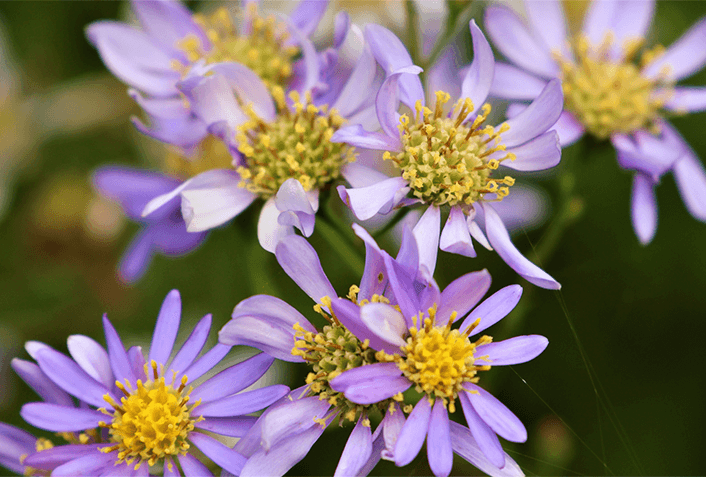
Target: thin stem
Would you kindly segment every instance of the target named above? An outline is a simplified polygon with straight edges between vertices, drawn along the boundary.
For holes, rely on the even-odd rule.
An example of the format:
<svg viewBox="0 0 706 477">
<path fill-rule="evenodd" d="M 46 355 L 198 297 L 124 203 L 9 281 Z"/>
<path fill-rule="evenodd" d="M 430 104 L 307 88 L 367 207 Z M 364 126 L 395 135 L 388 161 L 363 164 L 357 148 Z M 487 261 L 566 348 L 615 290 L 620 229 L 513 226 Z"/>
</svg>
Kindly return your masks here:
<svg viewBox="0 0 706 477">
<path fill-rule="evenodd" d="M 365 263 L 363 258 L 358 250 L 352 246 L 349 242 L 329 220 L 327 220 L 326 216 L 322 216 L 316 223 L 316 229 L 319 233 L 339 255 L 350 269 L 357 276 L 362 276 Z"/>
<path fill-rule="evenodd" d="M 418 13 L 414 0 L 405 0 L 406 14 L 407 40 L 407 44 L 413 64 L 419 64 L 421 57 L 419 48 L 418 29 Z"/>
</svg>

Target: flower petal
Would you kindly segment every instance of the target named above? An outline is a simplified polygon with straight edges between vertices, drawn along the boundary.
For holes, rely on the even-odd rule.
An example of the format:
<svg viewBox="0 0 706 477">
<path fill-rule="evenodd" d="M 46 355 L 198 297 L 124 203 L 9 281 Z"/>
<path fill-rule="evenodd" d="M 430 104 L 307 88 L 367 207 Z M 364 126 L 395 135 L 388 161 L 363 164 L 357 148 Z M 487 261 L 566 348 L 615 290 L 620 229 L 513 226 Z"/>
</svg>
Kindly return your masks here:
<svg viewBox="0 0 706 477">
<path fill-rule="evenodd" d="M 109 392 L 107 387 L 94 379 L 87 374 L 72 360 L 66 356 L 50 348 L 38 350 L 36 358 L 39 366 L 44 374 L 56 384 L 70 394 L 84 401 L 97 407 L 103 407 L 106 403 L 103 396 Z"/>
<path fill-rule="evenodd" d="M 259 418 L 252 416 L 238 416 L 236 417 L 232 417 L 218 418 L 212 417 L 195 423 L 194 426 L 197 428 L 206 430 L 218 434 L 231 437 L 242 437 L 250 430 L 257 420 Z"/>
<path fill-rule="evenodd" d="M 676 81 L 687 77 L 702 69 L 706 63 L 706 49 L 702 48 L 706 41 L 706 18 L 702 18 L 694 25 L 661 55 L 643 69 L 643 74 L 649 78 L 655 78 L 663 71 L 667 71 L 669 80 Z"/>
<path fill-rule="evenodd" d="M 373 24 L 368 24 L 365 28 L 364 34 L 366 42 L 370 47 L 373 54 L 388 76 L 404 67 L 413 66 L 412 59 L 404 46 L 397 36 L 389 30 L 381 26 Z M 405 75 L 399 78 L 400 99 L 404 104 L 413 109 L 416 101 L 420 100 L 424 106 L 424 93 L 420 78 L 413 75 Z"/>
<path fill-rule="evenodd" d="M 567 27 L 564 13 L 561 2 L 551 1 L 528 1 L 523 3 L 526 11 L 529 24 L 534 34 L 540 37 L 544 42 L 550 51 L 557 51 L 565 53 L 567 40 Z"/>
<path fill-rule="evenodd" d="M 361 311 L 361 307 L 347 299 L 336 298 L 332 300 L 332 311 L 343 325 L 361 341 L 369 340 L 369 347 L 376 351 L 382 350 L 392 354 L 400 348 L 385 341 L 372 332 L 367 327 L 362 321 L 360 315 Z"/>
<path fill-rule="evenodd" d="M 505 439 L 514 442 L 525 442 L 527 439 L 527 432 L 521 421 L 503 404 L 493 396 L 482 388 L 472 383 L 465 383 L 463 387 L 472 392 L 460 393 L 467 397 L 480 418 L 496 433 Z"/>
<path fill-rule="evenodd" d="M 338 296 L 322 269 L 320 260 L 314 248 L 303 238 L 292 234 L 281 240 L 276 249 L 277 260 L 289 277 L 310 297 L 317 303 L 325 296 L 333 298 Z"/>
<path fill-rule="evenodd" d="M 543 288 L 552 289 L 560 289 L 561 285 L 549 275 L 531 262 L 518 251 L 513 244 L 505 227 L 500 218 L 490 205 L 484 203 L 480 203 L 485 213 L 486 229 L 486 233 L 491 244 L 496 251 L 506 263 L 525 279 L 534 284 Z"/>
<path fill-rule="evenodd" d="M 489 94 L 493 96 L 505 99 L 518 100 L 533 100 L 538 96 L 546 85 L 546 81 L 510 64 L 495 62 L 495 72 Z"/>
<path fill-rule="evenodd" d="M 476 257 L 476 253 L 474 249 L 466 221 L 466 217 L 463 211 L 460 207 L 451 207 L 449 216 L 441 234 L 439 244 L 440 249 L 447 252 L 458 254 L 469 257 Z"/>
<path fill-rule="evenodd" d="M 373 404 L 392 397 L 399 392 L 403 392 L 411 386 L 411 382 L 402 376 L 402 372 L 395 363 L 375 363 L 345 371 L 330 381 L 332 389 L 345 394 L 346 398 L 352 402 L 360 404 Z"/>
<path fill-rule="evenodd" d="M 646 245 L 651 242 L 655 234 L 657 226 L 657 204 L 654 189 L 654 183 L 650 177 L 644 174 L 638 173 L 634 175 L 632 192 L 631 209 L 631 217 L 634 230 L 642 245 Z"/>
<path fill-rule="evenodd" d="M 39 428 L 55 432 L 64 432 L 81 431 L 98 427 L 98 423 L 105 420 L 106 416 L 102 413 L 91 409 L 84 409 L 68 407 L 56 404 L 35 402 L 26 404 L 23 406 L 20 413 L 23 419 L 32 425 Z"/>
<path fill-rule="evenodd" d="M 190 35 L 196 36 L 200 40 L 201 46 L 207 48 L 210 44 L 202 28 L 199 27 L 193 19 L 191 12 L 179 2 L 169 1 L 133 1 L 131 5 L 140 22 L 143 29 L 147 34 L 167 48 L 172 48 L 181 40 Z"/>
<path fill-rule="evenodd" d="M 617 16 L 617 12 L 620 8 L 620 2 L 613 0 L 596 0 L 590 4 L 584 16 L 584 21 L 582 31 L 586 36 L 592 46 L 599 46 L 612 27 L 613 19 Z"/>
<path fill-rule="evenodd" d="M 535 171 L 548 169 L 557 165 L 561 158 L 561 149 L 558 132 L 550 130 L 531 140 L 520 146 L 509 148 L 501 154 L 511 153 L 516 155 L 516 160 L 503 160 L 502 165 L 514 170 L 525 171 Z"/>
<path fill-rule="evenodd" d="M 287 225 L 281 225 L 278 220 L 281 213 L 275 203 L 275 197 L 270 197 L 265 203 L 262 208 L 258 219 L 257 232 L 258 240 L 263 249 L 273 254 L 277 245 L 283 238 L 294 233 L 294 227 Z"/>
<path fill-rule="evenodd" d="M 450 431 L 453 451 L 479 469 L 484 472 L 493 477 L 524 477 L 524 473 L 513 459 L 505 452 L 505 466 L 501 469 L 491 464 L 479 447 L 468 428 L 452 421 L 450 424 Z"/>
<path fill-rule="evenodd" d="M 296 178 L 290 178 L 283 183 L 278 190 L 275 196 L 275 204 L 280 213 L 278 217 L 278 223 L 282 225 L 294 226 L 298 228 L 304 236 L 308 237 L 313 233 L 315 222 L 315 212 L 307 196 L 301 183 Z"/>
<path fill-rule="evenodd" d="M 93 22 L 86 30 L 86 34 L 89 40 L 98 51 L 104 63 L 113 74 L 126 83 L 152 96 L 161 97 L 177 96 L 176 82 L 180 79 L 179 73 L 172 68 L 171 64 L 175 51 L 166 49 L 145 33 L 125 24 L 109 21 Z"/>
<path fill-rule="evenodd" d="M 148 362 L 154 361 L 158 364 L 166 364 L 169 359 L 179 328 L 181 313 L 181 299 L 178 290 L 172 290 L 166 297 L 161 307 L 157 320 L 151 343 Z"/>
<path fill-rule="evenodd" d="M 86 336 L 80 335 L 71 335 L 67 340 L 67 346 L 70 353 L 77 364 L 90 376 L 97 381 L 109 388 L 113 386 L 115 382 L 110 365 L 108 355 L 104 348 L 94 340 Z"/>
<path fill-rule="evenodd" d="M 23 462 L 24 466 L 50 471 L 59 466 L 70 461 L 83 456 L 87 454 L 96 452 L 96 447 L 82 444 L 75 444 L 73 445 L 63 445 L 54 447 L 30 454 Z"/>
<path fill-rule="evenodd" d="M 401 88 L 406 75 L 418 75 L 423 69 L 413 65 L 401 68 L 388 75 L 378 91 L 376 97 L 375 106 L 379 124 L 384 132 L 395 144 L 394 150 L 399 150 L 403 147 L 400 138 L 400 132 L 398 128 L 399 122 L 399 115 L 397 112 L 400 100 L 399 97 Z"/>
<path fill-rule="evenodd" d="M 362 414 L 347 441 L 347 442 L 335 471 L 334 476 L 345 476 L 358 475 L 359 470 L 364 466 L 372 453 L 372 437 L 370 427 L 363 424 L 366 415 Z"/>
<path fill-rule="evenodd" d="M 367 220 L 373 217 L 382 210 L 393 200 L 400 190 L 407 186 L 407 181 L 401 177 L 392 177 L 372 185 L 365 187 L 347 189 L 340 185 L 338 189 L 340 197 L 352 211 L 359 220 Z"/>
<path fill-rule="evenodd" d="M 678 113 L 682 113 L 686 111 L 691 112 L 698 112 L 706 110 L 706 87 L 676 87 L 674 89 L 673 96 L 666 102 L 665 107 L 667 109 Z"/>
<path fill-rule="evenodd" d="M 473 331 L 470 336 L 477 334 L 483 331 L 499 321 L 512 311 L 519 301 L 523 291 L 521 285 L 509 285 L 498 291 L 482 302 L 464 321 L 459 329 L 462 332 L 475 321 L 480 318 L 480 323 Z"/>
<path fill-rule="evenodd" d="M 403 466 L 409 464 L 417 455 L 421 449 L 428 431 L 431 411 L 431 405 L 424 395 L 415 406 L 407 419 L 398 436 L 394 451 L 395 463 L 398 466 Z"/>
<path fill-rule="evenodd" d="M 461 97 L 466 98 L 470 98 L 473 103 L 474 107 L 472 114 L 479 110 L 485 101 L 487 97 L 493 82 L 495 63 L 492 50 L 485 37 L 475 22 L 475 20 L 471 20 L 469 25 L 473 43 L 473 60 L 462 82 Z"/>
<path fill-rule="evenodd" d="M 232 347 L 227 345 L 224 345 L 219 343 L 212 348 L 197 360 L 184 371 L 180 374 L 177 374 L 177 380 L 181 378 L 182 375 L 186 375 L 190 383 L 195 381 L 214 367 L 226 356 Z"/>
<path fill-rule="evenodd" d="M 212 322 L 212 315 L 208 314 L 202 318 L 193 330 L 171 363 L 169 369 L 174 371 L 181 372 L 188 368 L 201 351 L 207 340 Z"/>
<path fill-rule="evenodd" d="M 478 346 L 476 353 L 477 359 L 481 359 L 492 366 L 511 365 L 523 363 L 531 360 L 535 358 L 545 350 L 549 343 L 547 338 L 539 335 L 524 335 L 497 342 L 484 345 Z"/>
<path fill-rule="evenodd" d="M 211 437 L 197 432 L 193 432 L 189 434 L 189 438 L 193 444 L 215 463 L 223 469 L 236 475 L 239 475 L 247 459 L 232 449 Z"/>
<path fill-rule="evenodd" d="M 317 395 L 286 402 L 268 411 L 261 419 L 261 440 L 263 449 L 267 452 L 282 441 L 299 434 L 316 425 L 315 419 L 323 419 L 331 406 L 327 400 L 320 400 Z"/>
<path fill-rule="evenodd" d="M 186 454 L 184 455 L 179 455 L 178 458 L 179 463 L 185 476 L 186 477 L 200 477 L 213 476 L 213 475 L 204 464 L 201 463 L 197 458 L 190 454 Z"/>
<path fill-rule="evenodd" d="M 386 252 L 383 256 L 389 279 L 389 291 L 391 291 L 394 297 L 393 303 L 396 302 L 407 322 L 408 328 L 413 326 L 411 318 L 417 315 L 421 309 L 420 304 L 420 298 L 417 293 L 413 281 L 414 277 L 409 276 L 404 268 L 390 257 Z"/>
<path fill-rule="evenodd" d="M 439 324 L 446 324 L 453 311 L 457 313 L 456 321 L 464 316 L 479 302 L 489 289 L 491 284 L 491 277 L 488 271 L 484 269 L 480 271 L 466 274 L 458 278 L 448 285 L 443 291 L 441 295 L 441 302 L 436 315 Z"/>
<path fill-rule="evenodd" d="M 470 401 L 470 394 L 466 392 L 460 392 L 458 396 L 470 431 L 474 439 L 485 456 L 492 465 L 501 469 L 505 464 L 505 454 L 497 436 L 493 430 L 486 424 L 473 407 Z"/>
<path fill-rule="evenodd" d="M 244 415 L 261 410 L 278 400 L 289 392 L 289 387 L 282 385 L 273 385 L 210 401 L 197 407 L 191 414 L 207 417 L 230 417 Z"/>
<path fill-rule="evenodd" d="M 432 409 L 430 418 L 427 442 L 427 449 L 428 461 L 431 469 L 436 477 L 446 477 L 450 474 L 453 463 L 453 454 L 450 434 L 448 413 L 441 399 L 437 398 Z"/>
<path fill-rule="evenodd" d="M 293 307 L 284 301 L 278 298 L 265 295 L 255 295 L 240 302 L 236 306 L 231 317 L 236 318 L 242 316 L 257 316 L 263 319 L 281 322 L 290 328 L 297 323 L 305 329 L 314 333 L 317 332 L 316 328 L 308 322 L 306 318 Z"/>
<path fill-rule="evenodd" d="M 124 382 L 126 379 L 131 383 L 136 383 L 136 378 L 132 368 L 123 344 L 119 336 L 110 321 L 108 320 L 107 315 L 103 315 L 103 321 L 104 331 L 106 340 L 108 353 L 114 378 L 118 381 Z"/>
<path fill-rule="evenodd" d="M 291 354 L 295 339 L 293 327 L 280 322 L 274 322 L 264 317 L 258 316 L 240 315 L 229 321 L 219 332 L 219 342 L 233 346 L 240 345 L 251 346 L 261 350 L 277 359 L 293 362 L 302 362 L 302 358 Z"/>
<path fill-rule="evenodd" d="M 264 353 L 258 353 L 258 354 L 219 373 L 198 386 L 190 395 L 192 400 L 196 400 L 201 399 L 202 403 L 207 403 L 241 391 L 254 383 L 263 376 L 270 367 L 274 360 L 274 358 Z"/>
<path fill-rule="evenodd" d="M 289 438 L 282 439 L 267 452 L 262 450 L 251 456 L 241 472 L 240 477 L 259 477 L 265 475 L 283 475 L 297 463 L 304 458 L 311 448 L 325 430 L 325 426 L 315 425 L 310 427 L 306 430 Z"/>
<path fill-rule="evenodd" d="M 387 134 L 380 132 L 369 132 L 361 124 L 353 124 L 355 125 L 345 126 L 337 130 L 330 139 L 331 142 L 338 143 L 345 143 L 357 147 L 368 149 L 388 151 L 399 151 L 399 139 L 389 137 Z"/>
<path fill-rule="evenodd" d="M 520 114 L 506 122 L 510 127 L 508 131 L 503 134 L 502 141 L 508 148 L 520 145 L 544 133 L 556 123 L 562 113 L 563 107 L 563 95 L 559 79 L 552 79 L 547 85 L 536 99 Z"/>
<path fill-rule="evenodd" d="M 74 402 L 70 395 L 58 386 L 42 372 L 40 368 L 35 363 L 15 358 L 10 362 L 13 369 L 27 385 L 33 389 L 45 402 L 72 407 Z"/>
<path fill-rule="evenodd" d="M 486 9 L 485 16 L 485 28 L 496 47 L 511 61 L 522 68 L 543 77 L 551 78 L 557 76 L 559 68 L 552 58 L 550 49 L 533 35 L 524 23 L 514 12 L 507 8 L 493 6 Z"/>
<path fill-rule="evenodd" d="M 413 233 L 417 241 L 419 253 L 419 270 L 426 270 L 427 277 L 432 277 L 435 269 L 439 245 L 440 235 L 440 208 L 434 205 L 430 205 L 420 219 L 413 229 Z"/>
<path fill-rule="evenodd" d="M 224 170 L 210 172 L 209 181 L 196 184 L 192 183 L 190 187 L 186 188 L 181 192 L 182 198 L 182 213 L 189 232 L 199 232 L 220 226 L 239 214 L 244 210 L 258 197 L 254 193 L 238 186 L 241 177 L 234 171 Z"/>
<path fill-rule="evenodd" d="M 406 342 L 403 337 L 407 334 L 407 330 L 406 322 L 402 314 L 389 305 L 381 303 L 369 303 L 361 307 L 360 316 L 361 320 L 367 327 L 371 331 L 386 342 L 399 346 L 404 346 Z"/>
<path fill-rule="evenodd" d="M 118 452 L 114 451 L 109 453 L 101 453 L 98 448 L 93 448 L 94 452 L 79 458 L 70 461 L 52 470 L 51 476 L 62 476 L 72 477 L 82 475 L 90 476 L 93 475 L 102 475 L 104 470 L 112 468 L 118 461 Z M 118 464 L 123 467 L 122 472 L 127 473 L 129 472 L 127 464 Z"/>
<path fill-rule="evenodd" d="M 611 57 L 615 59 L 621 59 L 625 56 L 623 45 L 630 40 L 645 38 L 653 18 L 654 14 L 655 4 L 655 0 L 641 0 L 643 1 L 616 2 L 618 5 L 611 20 L 611 32 L 613 35 L 613 42 L 611 50 Z"/>
<path fill-rule="evenodd" d="M 398 403 L 394 403 L 392 408 L 386 412 L 382 422 L 380 425 L 383 426 L 383 435 L 385 446 L 385 448 L 382 452 L 382 457 L 386 460 L 390 460 L 394 462 L 394 451 L 398 437 L 406 421 L 403 413 Z"/>
<path fill-rule="evenodd" d="M 328 2 L 319 0 L 308 0 L 300 1 L 293 11 L 288 15 L 291 21 L 303 35 L 308 37 L 314 32 L 325 13 L 328 6 Z"/>
<path fill-rule="evenodd" d="M 701 221 L 706 221 L 706 171 L 703 166 L 693 153 L 691 150 L 689 153 L 675 163 L 673 170 L 679 192 L 690 214 Z"/>
<path fill-rule="evenodd" d="M 23 474 L 25 466 L 19 461 L 21 456 L 35 452 L 35 444 L 37 439 L 32 435 L 21 429 L 4 423 L 0 423 L 0 465 L 1 465 L 16 473 Z"/>
</svg>

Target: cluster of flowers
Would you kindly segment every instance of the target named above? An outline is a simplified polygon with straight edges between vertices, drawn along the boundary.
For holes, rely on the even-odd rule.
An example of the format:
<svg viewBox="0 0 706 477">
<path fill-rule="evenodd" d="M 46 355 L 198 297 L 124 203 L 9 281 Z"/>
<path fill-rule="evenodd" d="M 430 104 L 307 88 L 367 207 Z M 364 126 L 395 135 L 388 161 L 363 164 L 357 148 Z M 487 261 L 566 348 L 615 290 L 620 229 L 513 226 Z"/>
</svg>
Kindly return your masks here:
<svg viewBox="0 0 706 477">
<path fill-rule="evenodd" d="M 450 47 L 428 71 L 426 88 L 404 44 L 388 29 L 371 23 L 360 29 L 344 12 L 337 13 L 332 46 L 318 51 L 310 39 L 327 7 L 326 1 L 301 1 L 289 16 L 263 15 L 256 2 L 245 2 L 237 18 L 221 8 L 209 16 L 193 15 L 177 1 L 135 1 L 132 5 L 142 28 L 114 22 L 91 24 L 86 33 L 109 69 L 131 86 L 130 93 L 148 116 L 148 124 L 134 120 L 139 131 L 176 148 L 167 174 L 114 167 L 98 170 L 93 178 L 98 191 L 120 202 L 127 214 L 145 225 L 119 265 L 122 278 L 134 282 L 144 273 L 154 252 L 179 255 L 201 244 L 208 231 L 231 220 L 254 202 L 262 205 L 256 233 L 260 243 L 314 302 L 314 310 L 329 323 L 320 330 L 282 299 L 260 294 L 240 302 L 219 334 L 219 343 L 201 355 L 211 327 L 210 314 L 201 320 L 172 359 L 182 309 L 179 292 L 171 291 L 162 305 L 147 358 L 139 346 L 126 349 L 107 317 L 103 317 L 107 350 L 87 336 L 73 335 L 67 340 L 71 358 L 39 342 L 25 345 L 34 362 L 15 359 L 12 367 L 43 401 L 26 404 L 20 413 L 28 423 L 67 441 L 61 445 L 0 423 L 0 465 L 27 475 L 212 475 L 192 451 L 192 445 L 224 471 L 237 475 L 282 475 L 304 457 L 329 424 L 349 424 L 353 427 L 336 469 L 336 475 L 366 475 L 382 458 L 404 467 L 416 457 L 426 440 L 428 464 L 436 476 L 450 475 L 454 452 L 490 475 L 523 475 L 520 467 L 503 451 L 499 438 L 524 443 L 528 434 L 517 416 L 479 385 L 482 370 L 531 361 L 547 347 L 548 339 L 533 334 L 496 342 L 483 333 L 513 310 L 523 291 L 519 285 L 506 286 L 481 302 L 492 282 L 486 270 L 464 274 L 441 290 L 433 278 L 438 250 L 475 257 L 473 240 L 496 253 L 525 280 L 542 288 L 559 289 L 560 283 L 521 254 L 512 243 L 499 206 L 517 195 L 512 171 L 537 171 L 558 165 L 562 147 L 587 134 L 613 141 L 621 167 L 635 171 L 632 205 L 634 229 L 642 243 L 650 242 L 657 224 L 653 187 L 666 172 L 673 171 L 688 210 L 697 218 L 706 221 L 706 173 L 690 148 L 664 117 L 666 113 L 706 110 L 706 89 L 674 85 L 706 64 L 706 20 L 702 20 L 669 49 L 644 51 L 639 68 L 634 61 L 653 16 L 654 2 L 594 1 L 589 8 L 581 34 L 569 39 L 560 2 L 526 2 L 526 21 L 506 7 L 490 6 L 485 11 L 485 26 L 496 47 L 514 64 L 497 63 L 483 31 L 471 20 L 473 63 L 459 68 Z M 405 227 L 399 252 L 394 259 L 357 223 L 352 228 L 365 245 L 365 266 L 360 283 L 339 294 L 325 275 L 317 253 L 305 238 L 313 234 L 319 202 L 339 179 L 338 195 L 360 221 L 414 206 L 425 210 L 414 228 Z M 273 385 L 245 391 L 266 373 L 275 358 L 311 366 L 306 382 L 297 389 Z M 263 352 L 209 378 L 204 377 L 238 344 L 257 348 Z M 520 101 L 509 106 L 507 121 L 491 126 L 489 96 Z M 466 426 L 448 419 L 460 402 Z M 212 435 L 240 438 L 232 449 Z"/>
</svg>

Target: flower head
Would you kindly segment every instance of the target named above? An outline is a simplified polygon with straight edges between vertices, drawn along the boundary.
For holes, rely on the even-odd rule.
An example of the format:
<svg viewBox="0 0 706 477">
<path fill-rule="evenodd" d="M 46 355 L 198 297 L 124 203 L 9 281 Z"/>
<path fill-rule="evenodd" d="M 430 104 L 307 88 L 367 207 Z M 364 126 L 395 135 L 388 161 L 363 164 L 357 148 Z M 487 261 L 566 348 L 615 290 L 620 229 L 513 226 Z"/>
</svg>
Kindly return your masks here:
<svg viewBox="0 0 706 477">
<path fill-rule="evenodd" d="M 232 319 L 219 333 L 221 343 L 254 346 L 280 359 L 308 364 L 310 369 L 305 386 L 289 394 L 289 398 L 266 410 L 251 431 L 235 447 L 250 458 L 241 475 L 282 474 L 303 458 L 326 427 L 337 420 L 342 425 L 356 423 L 337 466 L 337 472 L 344 474 L 367 474 L 381 458 L 391 459 L 394 443 L 405 421 L 402 406 L 406 408 L 401 393 L 411 386 L 410 380 L 403 376 L 392 358 L 399 350 L 399 343 L 389 340 L 389 335 L 401 335 L 403 331 L 389 328 L 399 325 L 369 312 L 383 308 L 397 312 L 411 305 L 406 301 L 430 303 L 441 299 L 436 283 L 425 281 L 418 269 L 419 258 L 415 239 L 408 229 L 396 260 L 380 248 L 361 227 L 353 226 L 366 245 L 366 265 L 360 285 L 351 286 L 344 298 L 339 297 L 326 277 L 315 251 L 303 238 L 292 235 L 281 240 L 276 249 L 277 259 L 287 273 L 316 303 L 314 310 L 323 316 L 329 324 L 318 330 L 308 319 L 281 300 L 267 296 L 255 296 L 236 305 Z M 489 288 L 490 278 L 486 270 L 465 276 L 443 293 L 463 313 L 471 308 Z M 457 448 L 459 453 L 481 468 L 501 472 L 478 449 L 478 445 L 468 432 L 460 429 Z M 351 375 L 360 376 L 373 369 L 386 376 L 384 387 L 369 381 L 350 393 L 336 385 L 339 379 Z M 415 291 L 412 297 L 395 293 L 392 283 L 403 283 Z M 376 415 L 382 416 L 382 422 L 372 432 L 370 418 Z M 419 355 L 409 354 L 410 359 L 420 359 L 426 353 L 421 349 Z M 437 381 L 439 393 L 450 391 Z M 448 354 L 457 358 L 453 343 Z M 440 315 L 446 317 L 447 309 L 441 308 Z M 428 387 L 431 378 L 419 384 Z M 513 462 L 507 469 L 518 470 Z M 381 333 L 370 332 L 369 327 Z"/>
<path fill-rule="evenodd" d="M 699 87 L 682 87 L 676 83 L 703 68 L 706 58 L 702 45 L 706 40 L 706 19 L 701 19 L 668 49 L 658 45 L 645 49 L 646 36 L 654 14 L 654 1 L 623 2 L 611 0 L 593 1 L 586 13 L 581 31 L 573 39 L 568 36 L 561 2 L 525 2 L 527 23 L 507 8 L 492 6 L 486 12 L 486 24 L 490 37 L 501 52 L 515 65 L 498 63 L 490 94 L 510 100 L 528 100 L 536 97 L 549 80 L 560 79 L 565 98 L 565 110 L 552 129 L 556 130 L 563 145 L 571 144 L 587 133 L 600 140 L 610 139 L 616 150 L 620 166 L 635 172 L 632 201 L 632 219 L 636 234 L 643 244 L 650 243 L 656 231 L 657 215 L 654 188 L 666 172 L 673 171 L 683 198 L 693 216 L 702 221 L 706 213 L 706 173 L 685 142 L 666 120 L 669 116 L 705 110 L 706 104 L 706 89 Z M 511 118 L 523 110 L 524 104 L 510 104 L 508 114 Z M 677 168 L 691 170 L 689 175 L 678 173 Z"/>
<path fill-rule="evenodd" d="M 426 107 L 424 93 L 417 75 L 422 70 L 413 65 L 404 45 L 390 31 L 375 25 L 367 25 L 366 37 L 377 60 L 388 74 L 376 97 L 376 110 L 381 132 L 369 132 L 359 126 L 345 126 L 335 133 L 332 140 L 366 148 L 384 151 L 383 159 L 392 161 L 400 171 L 399 177 L 386 178 L 368 171 L 373 179 L 366 184 L 350 188 L 339 186 L 339 194 L 359 219 L 364 220 L 399 207 L 421 204 L 428 208 L 413 231 L 420 245 L 420 261 L 432 277 L 438 249 L 473 257 L 475 253 L 470 236 L 488 248 L 494 248 L 509 265 L 530 282 L 545 288 L 559 289 L 559 283 L 528 260 L 513 246 L 506 229 L 492 205 L 510 194 L 515 181 L 511 175 L 497 174 L 498 165 L 521 171 L 540 170 L 555 166 L 561 157 L 556 132 L 546 130 L 556 122 L 562 110 L 562 94 L 558 80 L 549 82 L 535 102 L 520 115 L 498 126 L 486 124 L 491 108 L 485 101 L 493 79 L 494 61 L 492 51 L 481 31 L 472 20 L 470 27 L 473 39 L 475 57 L 463 80 L 460 97 L 453 100 L 446 91 L 436 91 L 433 108 Z M 450 209 L 447 223 L 440 235 L 441 207 Z M 400 102 L 412 109 L 412 115 L 397 113 Z M 359 167 L 356 172 L 359 176 L 366 173 Z"/>
<path fill-rule="evenodd" d="M 193 445 L 220 466 L 232 473 L 239 473 L 247 459 L 202 431 L 237 437 L 244 435 L 256 420 L 246 414 L 257 411 L 278 400 L 290 390 L 285 386 L 277 385 L 239 393 L 262 376 L 272 363 L 272 358 L 261 353 L 198 384 L 193 384 L 222 360 L 232 347 L 219 344 L 198 358 L 207 338 L 211 322 L 210 314 L 201 320 L 176 355 L 170 360 L 179 325 L 181 304 L 179 293 L 175 290 L 168 294 L 161 308 L 147 361 L 138 346 L 126 350 L 108 319 L 104 317 L 107 351 L 90 338 L 78 334 L 69 338 L 68 346 L 72 359 L 42 343 L 30 342 L 26 347 L 37 363 L 13 360 L 14 369 L 45 401 L 23 405 L 21 414 L 27 422 L 39 428 L 57 433 L 69 444 L 54 446 L 51 442 L 22 459 L 24 466 L 58 475 L 86 473 L 98 475 L 115 471 L 115 466 L 122 466 L 124 473 L 147 474 L 149 466 L 163 467 L 165 473 L 174 471 L 176 465 L 187 475 L 208 475 L 207 468 L 191 453 Z M 77 407 L 72 397 L 81 401 Z"/>
</svg>

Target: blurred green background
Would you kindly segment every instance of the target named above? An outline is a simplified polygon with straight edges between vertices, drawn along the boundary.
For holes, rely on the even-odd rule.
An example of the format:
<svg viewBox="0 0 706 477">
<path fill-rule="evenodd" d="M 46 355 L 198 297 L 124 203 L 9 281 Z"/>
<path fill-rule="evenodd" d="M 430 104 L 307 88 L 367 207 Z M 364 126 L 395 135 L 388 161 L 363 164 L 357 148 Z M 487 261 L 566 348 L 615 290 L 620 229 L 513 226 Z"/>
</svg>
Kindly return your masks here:
<svg viewBox="0 0 706 477">
<path fill-rule="evenodd" d="M 180 260 L 156 257 L 146 276 L 135 286 L 122 285 L 115 277 L 116 263 L 138 226 L 124 220 L 115 205 L 95 197 L 87 177 L 96 166 L 115 163 L 152 168 L 166 152 L 163 146 L 140 137 L 129 123 L 129 115 L 140 113 L 125 94 L 126 87 L 112 79 L 83 35 L 85 25 L 99 19 L 124 19 L 129 8 L 121 2 L 0 2 L 2 33 L 0 89 L 0 248 L 0 420 L 29 429 L 18 416 L 20 406 L 36 397 L 10 370 L 11 357 L 29 358 L 22 346 L 26 340 L 40 340 L 66 352 L 66 337 L 83 333 L 103 342 L 100 317 L 107 312 L 127 344 L 148 344 L 161 301 L 170 289 L 179 288 L 184 303 L 181 340 L 204 313 L 214 313 L 214 337 L 239 301 L 258 292 L 278 295 L 315 320 L 309 299 L 281 272 L 273 256 L 261 250 L 254 236 L 255 213 L 253 208 L 211 235 L 203 247 Z M 528 475 L 564 474 L 647 475 L 704 474 L 703 432 L 706 422 L 704 401 L 706 353 L 702 341 L 706 333 L 706 225 L 693 219 L 684 208 L 671 175 L 658 187 L 659 227 L 653 243 L 642 248 L 631 230 L 629 211 L 631 175 L 618 168 L 610 144 L 576 144 L 564 152 L 562 169 L 570 168 L 576 176 L 576 190 L 584 204 L 583 215 L 566 233 L 543 267 L 564 285 L 560 294 L 533 288 L 519 310 L 489 332 L 498 340 L 522 333 L 547 335 L 551 345 L 539 358 L 525 365 L 492 370 L 480 382 L 513 410 L 529 428 L 529 440 L 524 446 L 507 443 L 506 448 Z M 650 40 L 668 46 L 706 12 L 706 2 L 659 2 Z M 491 292 L 519 280 L 494 254 L 481 249 L 476 260 L 440 253 L 437 280 L 442 287 L 461 274 L 486 267 L 494 277 Z M 292 474 L 332 474 L 350 430 L 330 430 Z M 312 241 L 334 286 L 342 296 L 357 279 L 337 253 L 315 232 Z M 676 125 L 701 158 L 706 158 L 706 112 L 673 119 Z M 428 475 L 425 459 L 419 459 L 408 468 L 399 470 L 387 461 L 378 465 L 374 474 Z M 532 247 L 541 246 L 545 228 L 515 236 L 515 244 L 533 260 Z M 283 365 L 273 373 L 296 388 L 307 370 Z M 554 178 L 537 179 L 556 201 L 559 191 Z M 457 457 L 453 473 L 463 475 L 478 472 Z M 706 86 L 706 70 L 683 83 Z M 369 8 L 374 2 L 346 2 L 348 8 Z"/>
</svg>

